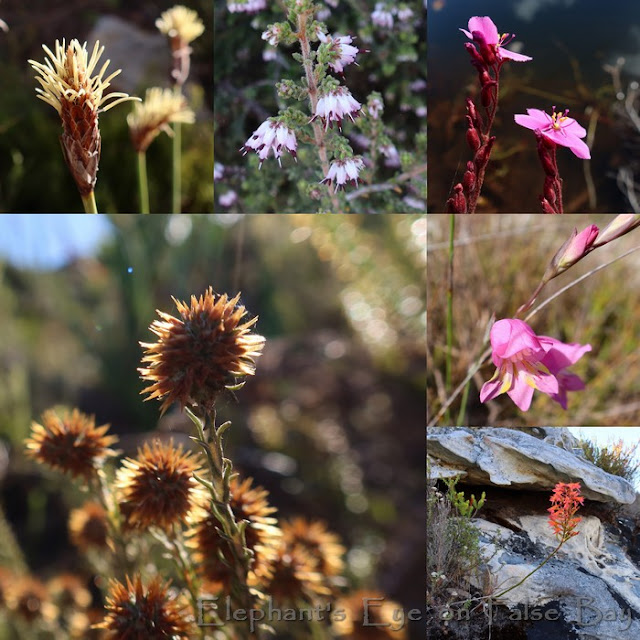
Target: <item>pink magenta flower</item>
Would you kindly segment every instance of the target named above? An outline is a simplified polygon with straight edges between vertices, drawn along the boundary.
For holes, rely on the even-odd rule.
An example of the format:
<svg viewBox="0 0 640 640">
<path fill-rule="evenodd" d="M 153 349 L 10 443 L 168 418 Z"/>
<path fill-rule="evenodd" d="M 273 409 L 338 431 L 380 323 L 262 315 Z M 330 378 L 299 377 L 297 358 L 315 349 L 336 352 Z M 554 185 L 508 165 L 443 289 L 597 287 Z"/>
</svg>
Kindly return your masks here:
<svg viewBox="0 0 640 640">
<path fill-rule="evenodd" d="M 318 37 L 321 42 L 328 44 L 332 52 L 335 52 L 336 58 L 329 64 L 335 73 L 343 73 L 344 67 L 355 62 L 356 55 L 360 52 L 358 48 L 351 45 L 353 39 L 351 35 L 331 37 L 319 32 Z"/>
<path fill-rule="evenodd" d="M 575 389 L 577 382 L 583 383 L 578 377 L 565 371 L 566 367 L 574 363 L 587 351 L 591 349 L 590 345 L 565 344 L 557 340 L 543 336 L 537 336 L 528 324 L 518 319 L 503 319 L 496 322 L 491 329 L 490 336 L 492 351 L 492 360 L 497 368 L 492 378 L 483 385 L 480 395 L 481 402 L 485 402 L 503 393 L 507 393 L 519 409 L 525 412 L 529 409 L 535 389 L 547 394 L 566 408 L 566 391 Z"/>
<path fill-rule="evenodd" d="M 394 20 L 393 15 L 391 11 L 387 10 L 384 4 L 380 3 L 376 3 L 374 12 L 371 15 L 372 23 L 378 26 L 389 29 L 393 28 Z"/>
<path fill-rule="evenodd" d="M 341 129 L 341 123 L 344 116 L 348 116 L 354 122 L 354 113 L 357 117 L 362 107 L 358 101 L 354 99 L 349 90 L 343 87 L 337 87 L 322 96 L 317 102 L 314 118 L 319 117 L 325 121 L 325 131 L 334 121 L 338 123 L 338 128 Z"/>
<path fill-rule="evenodd" d="M 345 183 L 350 182 L 357 186 L 359 173 L 364 164 L 361 158 L 353 157 L 342 160 L 337 160 L 332 163 L 326 177 L 319 183 L 329 183 L 334 179 L 337 190 L 343 187 Z"/>
<path fill-rule="evenodd" d="M 508 59 L 519 62 L 530 61 L 531 57 L 520 54 L 508 50 L 502 47 L 513 39 L 514 34 L 499 34 L 496 26 L 490 17 L 474 17 L 470 18 L 468 25 L 468 30 L 459 28 L 467 37 L 479 43 L 483 41 L 496 53 L 499 59 Z"/>
<path fill-rule="evenodd" d="M 280 166 L 281 166 L 280 158 L 283 152 L 283 148 L 288 150 L 296 160 L 296 155 L 297 143 L 295 133 L 290 129 L 281 123 L 270 120 L 265 120 L 245 143 L 241 150 L 245 156 L 250 148 L 257 153 L 260 159 L 260 169 L 264 160 L 268 157 L 269 151 L 273 150 L 274 157 L 276 157 Z"/>
<path fill-rule="evenodd" d="M 539 109 L 527 109 L 527 115 L 517 113 L 514 117 L 516 123 L 524 127 L 538 132 L 548 139 L 555 143 L 569 148 L 578 157 L 584 159 L 591 159 L 589 147 L 580 139 L 586 137 L 586 130 L 574 119 L 567 116 L 569 110 L 567 108 L 564 113 L 556 112 L 554 105 L 552 116 Z"/>
</svg>

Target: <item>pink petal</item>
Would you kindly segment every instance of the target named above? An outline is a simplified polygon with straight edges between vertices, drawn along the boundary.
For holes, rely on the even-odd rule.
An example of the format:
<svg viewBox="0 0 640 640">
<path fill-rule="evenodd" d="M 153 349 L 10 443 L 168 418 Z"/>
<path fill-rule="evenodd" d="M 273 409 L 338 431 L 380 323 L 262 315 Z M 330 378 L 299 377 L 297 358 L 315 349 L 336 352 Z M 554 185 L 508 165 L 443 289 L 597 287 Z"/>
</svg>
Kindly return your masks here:
<svg viewBox="0 0 640 640">
<path fill-rule="evenodd" d="M 524 382 L 518 382 L 517 379 L 512 389 L 507 392 L 509 396 L 516 405 L 521 411 L 527 411 L 530 407 L 533 395 L 534 389 Z"/>
<path fill-rule="evenodd" d="M 468 25 L 469 32 L 477 31 L 481 32 L 484 37 L 488 45 L 498 44 L 499 40 L 499 34 L 496 26 L 490 18 L 485 16 L 486 17 L 474 17 L 470 18 Z"/>
<path fill-rule="evenodd" d="M 579 138 L 583 138 L 587 135 L 587 131 L 574 119 L 568 119 L 571 121 L 567 124 L 562 126 L 562 130 L 568 134 L 568 135 L 575 136 Z"/>
<path fill-rule="evenodd" d="M 588 145 L 581 140 L 575 138 L 571 140 L 571 144 L 567 145 L 576 156 L 582 159 L 591 159 L 590 151 Z"/>
<path fill-rule="evenodd" d="M 498 52 L 499 56 L 503 59 L 508 59 L 519 62 L 523 62 L 532 60 L 533 58 L 528 56 L 513 52 L 506 49 L 502 47 L 499 47 Z"/>
<path fill-rule="evenodd" d="M 535 352 L 545 351 L 530 326 L 521 320 L 513 319 L 502 319 L 493 324 L 490 334 L 491 343 L 494 354 L 503 359 L 508 359 L 525 350 L 532 350 L 532 358 Z"/>
<path fill-rule="evenodd" d="M 513 116 L 515 121 L 519 125 L 532 130 L 536 130 L 540 129 L 548 124 L 548 121 L 542 122 L 539 118 L 528 115 L 521 114 L 517 114 Z"/>
<path fill-rule="evenodd" d="M 542 359 L 542 363 L 549 369 L 551 373 L 555 374 L 568 367 L 574 364 L 586 353 L 592 350 L 591 344 L 582 345 L 577 343 L 564 343 L 556 339 L 545 336 L 539 336 L 541 343 L 551 346 L 550 348 Z"/>
<path fill-rule="evenodd" d="M 484 383 L 480 393 L 480 401 L 483 403 L 496 397 L 505 391 L 501 390 L 504 381 L 498 378 L 494 380 L 492 379 Z"/>
</svg>

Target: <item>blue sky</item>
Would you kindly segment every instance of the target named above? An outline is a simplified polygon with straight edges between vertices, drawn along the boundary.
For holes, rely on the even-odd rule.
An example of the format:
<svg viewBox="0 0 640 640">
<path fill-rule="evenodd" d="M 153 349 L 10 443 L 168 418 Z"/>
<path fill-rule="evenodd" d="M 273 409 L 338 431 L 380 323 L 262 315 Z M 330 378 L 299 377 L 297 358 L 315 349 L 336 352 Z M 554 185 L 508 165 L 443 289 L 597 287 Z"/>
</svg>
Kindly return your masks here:
<svg viewBox="0 0 640 640">
<path fill-rule="evenodd" d="M 0 214 L 0 257 L 19 267 L 39 269 L 58 269 L 72 259 L 94 254 L 98 246 L 111 235 L 112 227 L 107 217 L 103 215 L 69 214 Z"/>
</svg>

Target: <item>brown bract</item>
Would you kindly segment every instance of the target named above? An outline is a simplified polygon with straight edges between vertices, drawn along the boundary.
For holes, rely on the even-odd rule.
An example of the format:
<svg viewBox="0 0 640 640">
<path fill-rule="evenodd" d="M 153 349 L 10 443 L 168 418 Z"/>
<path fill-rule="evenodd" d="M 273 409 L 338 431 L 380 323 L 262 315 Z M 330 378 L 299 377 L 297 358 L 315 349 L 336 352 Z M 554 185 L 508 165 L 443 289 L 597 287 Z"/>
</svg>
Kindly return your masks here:
<svg viewBox="0 0 640 640">
<path fill-rule="evenodd" d="M 199 298 L 192 296 L 190 305 L 173 298 L 180 315 L 180 319 L 157 310 L 161 319 L 153 322 L 149 329 L 159 337 L 156 343 L 140 343 L 146 350 L 142 360 L 147 366 L 139 369 L 142 379 L 153 383 L 141 392 L 149 394 L 148 400 L 154 398 L 163 399 L 161 413 L 165 412 L 173 402 L 178 402 L 182 408 L 188 405 L 197 405 L 206 410 L 212 409 L 219 394 L 226 388 L 233 385 L 239 378 L 255 374 L 255 359 L 260 355 L 264 345 L 264 337 L 250 332 L 258 317 L 242 322 L 247 312 L 244 306 L 238 305 L 240 294 L 230 300 L 226 294 L 218 295 L 210 288 Z"/>
<path fill-rule="evenodd" d="M 107 630 L 106 637 L 115 640 L 165 640 L 170 637 L 176 640 L 187 640 L 192 637 L 193 627 L 189 620 L 187 603 L 170 596 L 168 592 L 169 583 L 163 583 L 159 577 L 152 578 L 145 590 L 139 573 L 132 581 L 127 575 L 125 585 L 115 579 L 111 580 L 105 606 L 106 616 L 102 622 L 93 627 Z"/>
<path fill-rule="evenodd" d="M 230 485 L 231 495 L 229 505 L 237 522 L 246 521 L 245 537 L 246 547 L 254 554 L 248 579 L 250 586 L 260 585 L 271 577 L 271 564 L 280 541 L 281 532 L 276 525 L 276 519 L 270 516 L 277 510 L 267 502 L 268 492 L 259 486 L 252 487 L 252 478 L 247 478 L 241 482 L 236 478 L 232 478 Z M 193 559 L 200 575 L 205 582 L 205 588 L 212 593 L 229 593 L 235 569 L 235 559 L 228 544 L 219 532 L 220 524 L 212 512 L 208 503 L 194 509 L 190 520 L 191 526 L 187 533 L 188 538 L 187 545 L 194 550 Z M 226 564 L 220 560 L 220 555 L 224 556 Z"/>
<path fill-rule="evenodd" d="M 65 411 L 61 416 L 52 410 L 45 411 L 42 417 L 42 424 L 33 423 L 31 437 L 25 441 L 27 455 L 53 468 L 77 477 L 82 477 L 87 481 L 96 475 L 106 457 L 116 455 L 116 452 L 108 447 L 118 441 L 117 437 L 105 435 L 109 428 L 108 424 L 96 427 L 94 418 L 75 409 L 70 413 Z"/>
<path fill-rule="evenodd" d="M 156 439 L 150 447 L 146 442 L 135 459 L 125 458 L 116 476 L 116 485 L 118 492 L 120 510 L 124 518 L 125 527 L 132 529 L 146 529 L 152 526 L 157 526 L 168 532 L 176 525 L 183 523 L 195 503 L 203 500 L 204 492 L 192 475 L 201 471 L 200 461 L 190 452 L 183 452 L 182 446 L 175 447 L 172 440 L 165 445 Z"/>
<path fill-rule="evenodd" d="M 5 584 L 5 599 L 7 607 L 10 611 L 28 622 L 33 622 L 37 620 L 50 621 L 56 618 L 58 610 L 49 600 L 47 589 L 41 581 L 30 576 L 18 576 Z"/>
</svg>

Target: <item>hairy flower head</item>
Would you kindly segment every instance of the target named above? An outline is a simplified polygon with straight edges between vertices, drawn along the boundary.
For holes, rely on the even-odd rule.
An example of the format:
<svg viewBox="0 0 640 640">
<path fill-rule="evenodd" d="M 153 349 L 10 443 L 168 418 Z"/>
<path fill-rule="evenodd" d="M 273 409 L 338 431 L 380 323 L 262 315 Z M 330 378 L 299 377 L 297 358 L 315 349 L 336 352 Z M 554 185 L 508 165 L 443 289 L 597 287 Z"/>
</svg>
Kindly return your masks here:
<svg viewBox="0 0 640 640">
<path fill-rule="evenodd" d="M 170 39 L 177 39 L 187 44 L 199 37 L 204 31 L 204 26 L 197 13 L 193 10 L 181 5 L 177 5 L 163 12 L 158 20 L 156 20 L 156 26 L 162 33 L 167 35 Z"/>
<path fill-rule="evenodd" d="M 345 547 L 341 544 L 338 536 L 327 529 L 326 524 L 320 521 L 309 521 L 304 518 L 299 517 L 291 520 L 281 522 L 283 536 L 291 546 L 299 546 L 308 553 L 317 570 L 325 577 L 340 575 L 344 568 L 343 556 L 346 551 Z"/>
<path fill-rule="evenodd" d="M 90 501 L 85 503 L 80 507 L 70 512 L 68 525 L 71 542 L 81 550 L 84 551 L 91 547 L 99 549 L 105 548 L 109 544 L 108 537 L 108 528 L 107 515 L 105 510 L 99 503 Z"/>
<path fill-rule="evenodd" d="M 81 194 L 85 196 L 92 192 L 95 186 L 101 149 L 101 140 L 98 125 L 98 114 L 126 100 L 140 100 L 121 92 L 104 93 L 113 78 L 122 71 L 118 70 L 105 77 L 109 59 L 104 63 L 98 72 L 94 74 L 104 49 L 97 40 L 89 57 L 86 42 L 82 45 L 74 38 L 67 47 L 64 38 L 61 45 L 56 39 L 55 54 L 44 44 L 44 50 L 48 56 L 43 64 L 29 59 L 30 64 L 39 75 L 35 77 L 41 86 L 36 91 L 40 99 L 54 107 L 62 119 L 63 131 L 61 138 L 64 157 Z"/>
<path fill-rule="evenodd" d="M 95 419 L 75 409 L 71 413 L 66 412 L 61 415 L 52 410 L 45 411 L 42 417 L 42 424 L 33 423 L 31 437 L 25 441 L 27 455 L 42 463 L 75 477 L 79 476 L 87 480 L 96 475 L 105 457 L 116 455 L 115 451 L 108 447 L 117 441 L 117 436 L 106 436 L 110 425 L 95 426 Z"/>
<path fill-rule="evenodd" d="M 227 294 L 218 295 L 210 288 L 198 298 L 192 295 L 190 305 L 173 299 L 179 311 L 180 319 L 157 310 L 160 319 L 151 323 L 150 330 L 159 337 L 156 343 L 140 343 L 146 350 L 142 360 L 147 366 L 139 369 L 142 379 L 153 383 L 141 392 L 149 394 L 147 400 L 154 398 L 162 399 L 163 403 L 161 409 L 163 413 L 174 402 L 178 402 L 182 408 L 193 403 L 211 409 L 219 395 L 224 389 L 233 385 L 237 378 L 255 374 L 255 360 L 261 353 L 264 343 L 264 337 L 250 332 L 258 317 L 242 322 L 247 312 L 244 306 L 238 304 L 240 294 L 230 300 Z"/>
<path fill-rule="evenodd" d="M 115 579 L 111 580 L 105 606 L 106 615 L 103 621 L 94 628 L 107 630 L 106 638 L 117 640 L 126 638 L 130 640 L 159 640 L 169 638 L 176 640 L 187 640 L 192 637 L 193 628 L 188 616 L 188 605 L 179 598 L 173 598 L 168 591 L 169 583 L 163 583 L 157 575 L 145 588 L 139 573 L 132 580 L 127 576 L 124 584 Z"/>
<path fill-rule="evenodd" d="M 165 444 L 156 439 L 151 446 L 147 443 L 139 449 L 136 459 L 126 458 L 116 476 L 116 485 L 119 495 L 119 505 L 127 527 L 131 528 L 146 529 L 153 525 L 157 526 L 167 531 L 175 524 L 183 523 L 196 501 L 202 500 L 203 490 L 192 475 L 201 469 L 200 463 L 191 452 L 183 452 L 182 446 L 175 447 L 172 440 Z"/>
<path fill-rule="evenodd" d="M 195 122 L 195 113 L 189 108 L 185 96 L 176 94 L 173 90 L 155 87 L 147 90 L 144 102 L 135 105 L 133 110 L 127 117 L 127 121 L 130 131 L 130 135 L 136 151 L 141 152 L 145 151 L 158 134 L 162 131 L 166 132 L 169 136 L 173 136 L 173 131 L 168 125 L 173 122 L 190 123 Z"/>
</svg>

